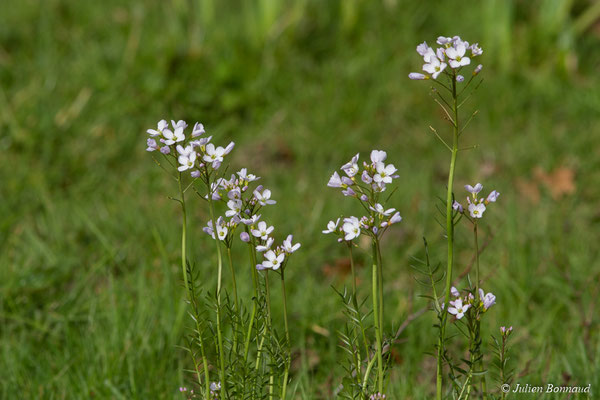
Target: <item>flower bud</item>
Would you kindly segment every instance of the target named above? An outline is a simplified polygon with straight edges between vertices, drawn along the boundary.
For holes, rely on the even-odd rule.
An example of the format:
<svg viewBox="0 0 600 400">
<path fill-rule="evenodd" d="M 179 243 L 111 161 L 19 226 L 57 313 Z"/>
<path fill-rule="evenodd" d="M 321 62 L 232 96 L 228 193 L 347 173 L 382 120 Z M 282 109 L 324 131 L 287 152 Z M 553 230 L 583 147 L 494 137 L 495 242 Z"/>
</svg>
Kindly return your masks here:
<svg viewBox="0 0 600 400">
<path fill-rule="evenodd" d="M 248 243 L 250 241 L 250 237 L 248 233 L 246 232 L 241 232 L 240 235 L 240 239 L 244 242 Z"/>
</svg>

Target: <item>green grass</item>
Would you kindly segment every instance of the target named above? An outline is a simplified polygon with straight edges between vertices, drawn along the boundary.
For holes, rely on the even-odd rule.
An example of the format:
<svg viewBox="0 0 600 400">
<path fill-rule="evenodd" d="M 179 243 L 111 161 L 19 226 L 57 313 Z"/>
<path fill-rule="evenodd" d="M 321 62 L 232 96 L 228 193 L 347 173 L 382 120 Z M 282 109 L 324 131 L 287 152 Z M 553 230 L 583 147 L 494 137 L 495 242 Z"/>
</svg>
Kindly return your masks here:
<svg viewBox="0 0 600 400">
<path fill-rule="evenodd" d="M 599 45 L 592 1 L 492 1 L 456 6 L 455 2 L 363 1 L 298 1 L 291 8 L 280 1 L 263 1 L 239 7 L 233 1 L 105 2 L 10 0 L 0 6 L 0 328 L 0 398 L 180 398 L 177 387 L 184 384 L 190 361 L 179 346 L 189 321 L 183 300 L 179 262 L 179 208 L 166 198 L 177 189 L 144 151 L 145 131 L 161 118 L 201 120 L 217 141 L 236 140 L 232 167 L 248 166 L 272 190 L 279 204 L 266 212 L 281 236 L 292 231 L 303 246 L 288 268 L 291 334 L 299 359 L 290 384 L 296 399 L 329 398 L 342 378 L 335 332 L 342 320 L 342 306 L 331 286 L 342 287 L 348 280 L 324 274 L 323 266 L 346 256 L 343 248 L 319 233 L 329 219 L 358 209 L 324 186 L 331 172 L 358 151 L 364 156 L 373 148 L 385 149 L 401 175 L 393 204 L 405 218 L 384 243 L 386 317 L 388 331 L 426 303 L 409 267 L 410 257 L 422 255 L 421 236 L 427 235 L 434 260 L 443 262 L 445 244 L 435 220 L 437 196 L 444 196 L 448 154 L 429 133 L 430 124 L 447 133 L 424 82 L 408 81 L 407 74 L 421 67 L 414 47 L 425 39 L 431 44 L 439 34 L 456 35 L 482 44 L 485 81 L 469 105 L 481 110 L 464 137 L 479 149 L 459 155 L 456 186 L 479 181 L 503 194 L 488 212 L 482 242 L 494 237 L 481 258 L 484 287 L 497 295 L 498 303 L 490 312 L 484 328 L 486 338 L 502 325 L 514 325 L 512 364 L 522 384 L 591 384 L 594 398 L 600 389 L 599 266 L 600 133 L 596 116 L 600 106 Z M 389 393 L 392 399 L 430 398 L 436 365 L 429 355 L 435 341 L 431 312 L 413 322 L 402 335 Z M 209 240 L 201 231 L 208 214 L 198 202 L 191 217 L 193 257 L 210 287 L 215 275 Z M 575 193 L 555 199 L 535 178 L 536 166 L 548 171 L 565 166 L 575 171 Z M 458 271 L 470 262 L 470 233 L 465 225 L 458 229 Z M 526 197 L 527 188 L 541 191 L 538 203 Z M 275 290 L 274 313 L 280 315 L 279 292 Z M 239 279 L 244 293 L 250 293 L 249 280 Z M 359 256 L 361 265 L 369 265 L 367 250 Z M 366 283 L 370 271 L 359 270 Z"/>
</svg>

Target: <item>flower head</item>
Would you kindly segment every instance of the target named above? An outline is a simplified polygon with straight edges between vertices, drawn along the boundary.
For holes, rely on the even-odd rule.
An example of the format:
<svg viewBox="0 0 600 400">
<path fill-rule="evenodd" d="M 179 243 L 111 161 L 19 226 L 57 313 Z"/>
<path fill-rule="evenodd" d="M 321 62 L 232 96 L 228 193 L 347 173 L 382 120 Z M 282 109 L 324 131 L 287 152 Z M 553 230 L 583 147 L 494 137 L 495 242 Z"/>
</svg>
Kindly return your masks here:
<svg viewBox="0 0 600 400">
<path fill-rule="evenodd" d="M 265 259 L 262 263 L 262 269 L 269 269 L 278 270 L 283 262 L 285 258 L 285 253 L 276 254 L 273 250 L 269 250 L 264 255 Z"/>
<path fill-rule="evenodd" d="M 285 253 L 289 254 L 294 253 L 297 249 L 301 247 L 301 243 L 292 244 L 293 235 L 288 235 L 286 239 L 286 240 L 283 241 L 282 248 L 283 249 Z"/>
<path fill-rule="evenodd" d="M 481 203 L 472 203 L 468 205 L 468 210 L 472 218 L 482 218 L 484 212 L 485 212 L 486 208 L 485 204 Z"/>
<path fill-rule="evenodd" d="M 342 229 L 344 233 L 344 240 L 348 241 L 352 240 L 360 235 L 361 231 L 360 222 L 356 217 L 353 216 L 348 218 L 344 218 L 344 222 L 342 226 Z"/>
<path fill-rule="evenodd" d="M 463 305 L 462 300 L 460 297 L 453 302 L 451 302 L 452 307 L 449 307 L 448 310 L 449 313 L 456 316 L 457 319 L 461 319 L 465 314 L 470 307 L 470 304 L 467 304 Z"/>
<path fill-rule="evenodd" d="M 327 229 L 322 231 L 322 233 L 327 234 L 336 232 L 340 219 L 338 218 L 335 222 L 333 221 L 329 221 L 327 225 Z"/>
</svg>

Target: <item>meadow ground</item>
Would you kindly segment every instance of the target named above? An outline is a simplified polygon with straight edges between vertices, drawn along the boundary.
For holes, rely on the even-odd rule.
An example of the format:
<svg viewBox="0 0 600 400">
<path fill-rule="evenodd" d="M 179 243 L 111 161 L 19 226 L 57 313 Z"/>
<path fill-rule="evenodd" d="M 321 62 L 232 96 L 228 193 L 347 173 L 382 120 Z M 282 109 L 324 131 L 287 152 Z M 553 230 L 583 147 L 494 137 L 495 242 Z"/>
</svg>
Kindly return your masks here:
<svg viewBox="0 0 600 400">
<path fill-rule="evenodd" d="M 594 2 L 557 0 L 472 2 L 458 7 L 451 1 L 300 1 L 287 6 L 281 1 L 236 2 L 186 1 L 104 2 L 9 0 L 0 5 L 0 268 L 0 397 L 7 399 L 115 398 L 120 399 L 178 398 L 190 360 L 178 347 L 188 324 L 179 269 L 179 208 L 166 198 L 177 190 L 144 150 L 147 130 L 162 118 L 202 122 L 218 142 L 236 141 L 231 168 L 249 167 L 270 187 L 279 205 L 265 212 L 281 234 L 292 231 L 303 246 L 288 268 L 292 339 L 297 356 L 292 375 L 293 398 L 330 398 L 342 375 L 336 330 L 342 321 L 341 304 L 333 289 L 348 284 L 344 248 L 320 233 L 327 221 L 357 206 L 325 186 L 331 173 L 358 151 L 364 156 L 373 148 L 387 150 L 400 175 L 393 203 L 405 218 L 384 242 L 386 327 L 389 331 L 428 303 L 418 295 L 428 291 L 415 282 L 409 257 L 422 255 L 422 236 L 427 236 L 434 260 L 444 262 L 445 242 L 436 220 L 438 196 L 444 197 L 448 152 L 432 136 L 428 125 L 449 132 L 431 98 L 428 83 L 407 80 L 407 73 L 418 70 L 422 62 L 413 49 L 424 40 L 432 43 L 438 35 L 457 35 L 483 46 L 484 82 L 467 106 L 481 111 L 465 133 L 465 145 L 481 146 L 459 156 L 456 188 L 479 181 L 503 194 L 486 218 L 482 241 L 488 244 L 481 258 L 485 286 L 498 297 L 484 330 L 486 339 L 502 325 L 514 325 L 512 364 L 520 384 L 591 385 L 594 398 L 600 391 L 599 279 L 600 197 L 600 101 L 598 7 Z M 436 363 L 427 354 L 434 347 L 433 313 L 427 313 L 408 325 L 394 351 L 395 364 L 389 391 L 390 398 L 419 399 L 431 397 Z M 209 239 L 200 231 L 208 216 L 198 202 L 192 221 L 193 258 L 209 288 L 215 280 Z M 458 272 L 464 271 L 471 261 L 470 232 L 465 225 L 458 229 Z M 367 249 L 359 255 L 359 265 L 370 263 Z M 240 279 L 243 293 L 250 293 L 249 282 Z M 369 268 L 361 268 L 359 274 L 368 281 Z M 274 313 L 282 312 L 275 292 Z"/>
</svg>

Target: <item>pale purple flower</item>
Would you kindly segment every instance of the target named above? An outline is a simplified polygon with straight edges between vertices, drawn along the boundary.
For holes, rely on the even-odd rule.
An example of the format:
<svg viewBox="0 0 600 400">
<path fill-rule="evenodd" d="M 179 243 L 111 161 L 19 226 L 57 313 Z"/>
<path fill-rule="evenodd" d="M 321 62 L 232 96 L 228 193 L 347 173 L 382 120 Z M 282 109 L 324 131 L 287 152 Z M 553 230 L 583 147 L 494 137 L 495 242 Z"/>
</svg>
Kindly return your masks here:
<svg viewBox="0 0 600 400">
<path fill-rule="evenodd" d="M 327 234 L 331 233 L 336 232 L 340 219 L 338 218 L 335 222 L 333 221 L 329 221 L 327 225 L 327 229 L 322 231 L 322 233 Z"/>
<path fill-rule="evenodd" d="M 267 227 L 267 225 L 265 221 L 261 221 L 257 224 L 257 228 L 252 230 L 251 232 L 253 236 L 258 237 L 259 237 L 263 240 L 267 240 L 268 239 L 268 235 L 274 230 L 274 226 Z"/>
<path fill-rule="evenodd" d="M 387 157 L 387 153 L 384 151 L 377 150 L 373 150 L 370 154 L 370 158 L 373 164 L 375 164 L 382 163 Z"/>
<path fill-rule="evenodd" d="M 458 290 L 453 286 L 451 288 L 451 292 L 452 296 L 456 297 L 460 297 L 460 294 Z"/>
<path fill-rule="evenodd" d="M 191 145 L 194 147 L 200 147 L 202 150 L 203 146 L 204 146 L 209 143 L 212 138 L 212 136 L 208 136 L 210 137 L 206 137 L 195 140 L 190 142 L 190 146 Z"/>
<path fill-rule="evenodd" d="M 224 155 L 226 155 L 230 153 L 233 149 L 235 145 L 235 143 L 234 142 L 230 142 L 226 147 L 224 150 Z"/>
<path fill-rule="evenodd" d="M 155 137 L 161 135 L 164 130 L 168 127 L 168 125 L 167 121 L 163 119 L 158 122 L 157 126 L 157 130 L 152 129 L 148 129 L 147 132 L 151 137 Z"/>
<path fill-rule="evenodd" d="M 453 43 L 454 39 L 450 37 L 439 36 L 437 39 L 437 44 L 442 45 L 450 45 Z"/>
<path fill-rule="evenodd" d="M 160 151 L 161 153 L 166 155 L 170 153 L 170 148 L 168 146 L 164 146 L 160 148 Z"/>
<path fill-rule="evenodd" d="M 219 391 L 221 388 L 221 383 L 219 382 L 211 382 L 209 387 L 211 391 L 216 392 L 214 391 Z"/>
<path fill-rule="evenodd" d="M 376 203 L 375 206 L 369 206 L 369 208 L 382 216 L 387 216 L 391 215 L 394 211 L 397 211 L 393 208 L 391 208 L 387 210 L 384 209 L 383 205 Z"/>
<path fill-rule="evenodd" d="M 457 75 L 456 77 L 456 81 L 459 82 L 459 83 L 464 81 L 464 76 L 460 75 Z"/>
<path fill-rule="evenodd" d="M 429 79 L 428 76 L 424 75 L 425 74 L 415 72 L 411 72 L 408 76 L 410 80 L 424 80 Z"/>
<path fill-rule="evenodd" d="M 254 215 L 249 218 L 241 218 L 241 222 L 245 224 L 246 225 L 254 225 L 260 219 L 261 215 L 259 213 L 258 215 Z"/>
<path fill-rule="evenodd" d="M 278 255 L 272 250 L 270 250 L 266 252 L 264 256 L 266 260 L 263 261 L 262 266 L 265 269 L 269 269 L 278 270 L 283 262 L 285 258 L 285 255 L 286 254 L 282 253 Z"/>
<path fill-rule="evenodd" d="M 193 170 L 195 171 L 191 171 L 190 175 L 194 178 L 198 178 L 202 175 L 201 174 L 199 170 Z"/>
<path fill-rule="evenodd" d="M 356 154 L 348 163 L 344 164 L 341 168 L 349 177 L 353 177 L 354 176 L 358 173 L 359 169 L 358 164 L 359 154 Z"/>
<path fill-rule="evenodd" d="M 181 128 L 182 130 L 188 127 L 187 123 L 183 120 L 180 120 L 176 122 L 173 120 L 171 120 L 171 123 L 174 130 Z"/>
<path fill-rule="evenodd" d="M 399 212 L 396 212 L 390 219 L 389 223 L 390 225 L 393 224 L 398 223 L 402 221 L 402 218 Z"/>
<path fill-rule="evenodd" d="M 469 192 L 475 196 L 477 194 L 483 189 L 483 187 L 481 183 L 477 183 L 474 187 L 470 185 L 465 185 L 465 189 Z"/>
<path fill-rule="evenodd" d="M 203 124 L 197 122 L 194 126 L 192 132 L 191 137 L 195 138 L 196 137 L 200 136 L 205 133 L 205 130 Z"/>
<path fill-rule="evenodd" d="M 472 218 L 482 218 L 483 213 L 485 212 L 486 208 L 485 204 L 481 203 L 472 203 L 468 205 L 468 210 Z"/>
<path fill-rule="evenodd" d="M 368 184 L 371 184 L 373 180 L 373 179 L 366 170 L 362 172 L 361 179 L 364 183 Z"/>
<path fill-rule="evenodd" d="M 471 54 L 473 57 L 481 55 L 483 52 L 483 50 L 479 47 L 478 43 L 475 43 L 468 47 L 471 51 Z"/>
<path fill-rule="evenodd" d="M 433 78 L 434 79 L 438 79 L 437 78 L 442 71 L 446 68 L 447 64 L 443 62 L 442 62 L 436 57 L 431 57 L 431 58 L 428 63 L 424 64 L 423 66 L 423 70 L 431 74 Z"/>
<path fill-rule="evenodd" d="M 484 292 L 480 287 L 479 292 L 480 300 L 483 304 L 484 310 L 488 309 L 495 304 L 496 298 L 491 292 L 486 294 Z"/>
<path fill-rule="evenodd" d="M 360 200 L 364 202 L 367 202 L 368 200 L 368 196 L 366 194 L 362 194 L 360 197 Z"/>
<path fill-rule="evenodd" d="M 449 307 L 448 310 L 449 313 L 456 316 L 457 319 L 461 319 L 470 307 L 469 303 L 464 305 L 463 306 L 462 299 L 458 298 L 453 302 L 451 302 L 452 307 Z"/>
<path fill-rule="evenodd" d="M 453 209 L 461 213 L 464 213 L 463 206 L 455 200 L 452 207 L 453 207 Z"/>
<path fill-rule="evenodd" d="M 480 64 L 474 69 L 473 74 L 474 75 L 475 75 L 479 74 L 482 69 L 482 64 Z"/>
<path fill-rule="evenodd" d="M 301 243 L 292 244 L 293 235 L 288 235 L 286 239 L 286 240 L 283 241 L 282 248 L 283 249 L 285 253 L 289 254 L 294 253 L 297 249 L 301 247 Z"/>
<path fill-rule="evenodd" d="M 352 188 L 348 188 L 344 190 L 343 189 L 342 194 L 347 197 L 352 197 L 356 196 L 356 195 L 355 191 Z"/>
<path fill-rule="evenodd" d="M 500 193 L 495 190 L 493 190 L 488 196 L 486 199 L 486 203 L 495 202 L 498 198 L 500 194 Z"/>
<path fill-rule="evenodd" d="M 147 151 L 151 152 L 159 149 L 155 140 L 151 138 L 148 138 L 147 141 L 147 146 L 148 146 L 146 150 Z"/>
<path fill-rule="evenodd" d="M 424 42 L 418 45 L 416 49 L 417 53 L 422 56 L 426 56 L 425 55 L 428 51 L 430 48 L 425 41 Z"/>
<path fill-rule="evenodd" d="M 240 238 L 242 241 L 247 243 L 250 242 L 250 235 L 246 232 L 241 232 L 240 234 Z"/>
<path fill-rule="evenodd" d="M 341 178 L 337 171 L 331 176 L 331 177 L 327 185 L 329 187 L 334 187 L 334 188 L 338 187 L 342 187 L 343 185 Z"/>
<path fill-rule="evenodd" d="M 271 247 L 274 241 L 275 240 L 271 237 L 269 237 L 265 242 L 265 243 L 258 245 L 256 247 L 257 252 L 264 252 L 270 250 Z"/>
<path fill-rule="evenodd" d="M 360 225 L 359 219 L 353 216 L 348 218 L 344 218 L 344 224 L 342 225 L 342 229 L 345 235 L 344 240 L 348 241 L 352 240 L 360 235 L 361 230 Z"/>
<path fill-rule="evenodd" d="M 258 189 L 253 192 L 255 198 L 257 201 L 261 206 L 277 204 L 275 200 L 271 200 L 271 191 L 268 189 L 264 189 L 261 193 Z"/>
<path fill-rule="evenodd" d="M 247 182 L 252 182 L 257 180 L 260 179 L 260 178 L 253 174 L 248 174 L 247 172 L 247 168 L 243 168 L 238 172 L 237 173 L 238 175 L 241 180 Z"/>
</svg>

